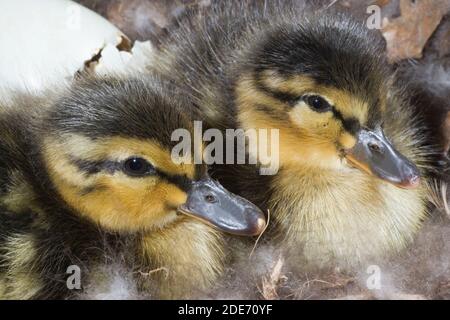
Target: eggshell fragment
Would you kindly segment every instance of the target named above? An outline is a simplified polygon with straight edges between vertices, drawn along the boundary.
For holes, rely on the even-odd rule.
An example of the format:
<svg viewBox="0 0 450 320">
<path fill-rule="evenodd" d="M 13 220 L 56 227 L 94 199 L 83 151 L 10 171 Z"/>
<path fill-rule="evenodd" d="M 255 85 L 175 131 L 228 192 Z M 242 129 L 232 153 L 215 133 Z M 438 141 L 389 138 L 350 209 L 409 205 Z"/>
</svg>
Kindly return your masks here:
<svg viewBox="0 0 450 320">
<path fill-rule="evenodd" d="M 14 0 L 14 1 L 0 1 L 0 92 L 4 95 L 9 90 L 27 90 L 33 92 L 37 92 L 61 83 L 71 81 L 78 70 L 84 68 L 86 62 L 109 46 L 119 50 L 130 50 L 130 41 L 123 33 L 104 18 L 72 1 L 66 0 Z"/>
<path fill-rule="evenodd" d="M 130 51 L 121 51 L 115 46 L 109 44 L 104 48 L 103 48 L 99 54 L 99 59 L 92 63 L 88 64 L 87 71 L 92 72 L 98 75 L 117 74 L 115 75 L 134 74 L 145 71 L 145 67 L 150 63 L 153 52 L 153 47 L 149 41 L 144 42 L 136 41 Z"/>
</svg>

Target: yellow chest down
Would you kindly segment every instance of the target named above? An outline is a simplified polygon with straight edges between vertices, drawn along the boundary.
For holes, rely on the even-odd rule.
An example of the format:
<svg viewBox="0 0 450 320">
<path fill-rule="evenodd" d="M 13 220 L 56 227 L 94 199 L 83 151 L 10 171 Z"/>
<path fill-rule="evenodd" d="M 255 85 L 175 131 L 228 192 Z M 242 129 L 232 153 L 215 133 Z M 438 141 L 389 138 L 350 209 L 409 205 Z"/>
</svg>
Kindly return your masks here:
<svg viewBox="0 0 450 320">
<path fill-rule="evenodd" d="M 426 185 L 414 190 L 405 190 L 380 181 L 375 182 L 369 177 L 355 170 L 339 174 L 324 171 L 300 170 L 296 172 L 286 171 L 281 172 L 275 182 L 279 187 L 270 202 L 273 218 L 280 230 L 283 245 L 286 245 L 297 254 L 302 255 L 306 266 L 315 267 L 333 266 L 345 268 L 351 268 L 367 263 L 374 263 L 392 253 L 401 249 L 412 240 L 426 214 Z"/>
</svg>

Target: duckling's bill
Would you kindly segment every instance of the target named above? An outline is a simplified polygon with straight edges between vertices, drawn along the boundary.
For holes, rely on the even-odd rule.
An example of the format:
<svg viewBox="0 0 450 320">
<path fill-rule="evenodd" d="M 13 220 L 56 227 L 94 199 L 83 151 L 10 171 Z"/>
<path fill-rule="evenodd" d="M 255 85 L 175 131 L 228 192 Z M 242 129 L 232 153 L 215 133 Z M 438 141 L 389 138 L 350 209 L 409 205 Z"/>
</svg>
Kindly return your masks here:
<svg viewBox="0 0 450 320">
<path fill-rule="evenodd" d="M 178 208 L 178 212 L 193 217 L 213 226 L 219 230 L 233 234 L 247 236 L 254 236 L 260 234 L 264 230 L 266 223 L 265 217 L 262 211 L 256 206 L 243 198 L 229 192 L 220 184 L 209 177 L 205 177 L 197 181 L 193 182 L 189 192 L 187 201 Z"/>
<path fill-rule="evenodd" d="M 374 130 L 362 129 L 359 133 L 356 145 L 351 149 L 346 152 L 346 157 L 348 161 L 356 167 L 383 180 L 402 188 L 411 189 L 418 187 L 420 183 L 420 173 L 416 165 L 395 149 L 385 136 L 382 129 L 379 127 Z"/>
</svg>

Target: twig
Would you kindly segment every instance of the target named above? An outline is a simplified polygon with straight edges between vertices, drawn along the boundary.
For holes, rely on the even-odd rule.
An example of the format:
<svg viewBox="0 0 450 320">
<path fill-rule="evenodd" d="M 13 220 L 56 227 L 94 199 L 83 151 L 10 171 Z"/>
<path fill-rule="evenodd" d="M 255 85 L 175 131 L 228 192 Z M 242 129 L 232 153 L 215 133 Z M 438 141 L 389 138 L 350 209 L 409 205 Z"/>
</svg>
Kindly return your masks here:
<svg viewBox="0 0 450 320">
<path fill-rule="evenodd" d="M 447 194 L 447 183 L 443 182 L 441 184 L 441 195 L 444 207 L 445 212 L 449 217 L 450 215 L 450 210 L 448 205 Z"/>
<path fill-rule="evenodd" d="M 153 274 L 158 272 L 163 271 L 165 275 L 165 279 L 167 279 L 169 274 L 169 269 L 165 267 L 160 267 L 155 269 L 154 269 L 147 272 L 138 271 L 140 275 L 147 277 Z"/>
<path fill-rule="evenodd" d="M 327 5 L 325 9 L 328 9 L 334 5 L 338 2 L 338 0 L 334 0 L 332 1 Z"/>
</svg>

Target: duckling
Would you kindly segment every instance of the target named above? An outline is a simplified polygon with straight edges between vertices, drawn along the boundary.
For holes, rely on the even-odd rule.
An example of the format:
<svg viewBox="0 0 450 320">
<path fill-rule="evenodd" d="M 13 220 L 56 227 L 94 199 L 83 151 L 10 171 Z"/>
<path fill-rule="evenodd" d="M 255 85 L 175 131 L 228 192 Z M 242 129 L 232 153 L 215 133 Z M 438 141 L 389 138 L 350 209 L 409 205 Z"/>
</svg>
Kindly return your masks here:
<svg viewBox="0 0 450 320">
<path fill-rule="evenodd" d="M 338 268 L 352 270 L 370 262 L 376 262 L 405 248 L 419 229 L 427 214 L 428 172 L 431 168 L 426 156 L 434 151 L 425 142 L 420 123 L 412 112 L 402 88 L 392 81 L 392 73 L 384 57 L 382 41 L 362 24 L 341 13 L 335 13 L 324 10 L 313 12 L 290 1 L 260 2 L 213 1 L 210 10 L 201 14 L 188 14 L 171 30 L 168 38 L 163 41 L 149 68 L 170 78 L 195 100 L 196 111 L 209 127 L 224 129 L 279 129 L 279 171 L 274 175 L 261 176 L 257 165 L 216 165 L 215 175 L 225 186 L 270 212 L 271 222 L 265 239 L 288 251 L 300 255 L 304 268 Z M 247 148 L 248 155 L 258 158 L 258 150 Z"/>
<path fill-rule="evenodd" d="M 77 298 L 86 286 L 103 285 L 102 279 L 108 276 L 101 272 L 102 266 L 116 256 L 126 265 L 143 294 L 155 298 L 184 298 L 207 289 L 221 273 L 225 259 L 224 240 L 220 230 L 242 235 L 253 235 L 261 232 L 265 217 L 258 208 L 244 199 L 230 193 L 208 176 L 206 165 L 172 161 L 171 151 L 176 142 L 171 139 L 172 131 L 181 128 L 191 131 L 192 125 L 188 113 L 183 112 L 183 105 L 191 103 L 187 98 L 173 98 L 174 90 L 154 77 L 132 78 L 82 78 L 69 88 L 41 97 L 19 95 L 10 106 L 2 105 L 0 117 L 0 177 L 1 181 L 0 222 L 0 299 L 23 299 Z M 70 273 L 80 268 L 81 288 L 68 286 Z M 164 269 L 159 273 L 150 271 Z"/>
</svg>

